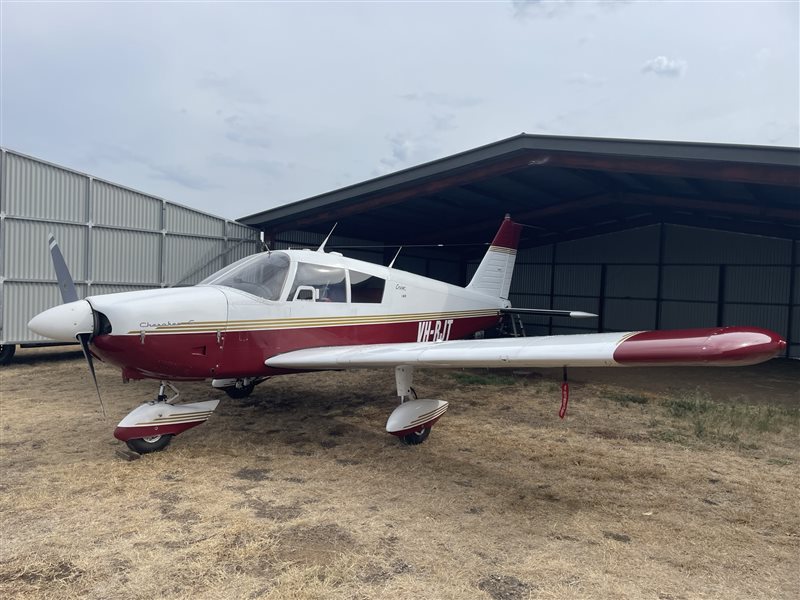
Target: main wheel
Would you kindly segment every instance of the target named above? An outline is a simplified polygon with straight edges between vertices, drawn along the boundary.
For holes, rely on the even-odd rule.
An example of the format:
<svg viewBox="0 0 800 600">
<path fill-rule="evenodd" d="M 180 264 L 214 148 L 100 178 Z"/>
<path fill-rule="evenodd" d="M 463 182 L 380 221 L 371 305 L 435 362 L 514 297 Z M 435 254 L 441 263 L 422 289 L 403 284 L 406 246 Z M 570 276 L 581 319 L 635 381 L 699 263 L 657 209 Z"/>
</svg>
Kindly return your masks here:
<svg viewBox="0 0 800 600">
<path fill-rule="evenodd" d="M 237 399 L 242 399 L 248 397 L 253 391 L 255 387 L 255 383 L 251 382 L 250 384 L 240 387 L 232 386 L 223 388 L 226 393 L 230 398 Z"/>
<path fill-rule="evenodd" d="M 431 427 L 424 427 L 419 430 L 408 434 L 402 437 L 403 442 L 408 445 L 417 445 L 423 443 L 428 437 L 431 431 Z"/>
<path fill-rule="evenodd" d="M 2 344 L 0 347 L 0 365 L 9 364 L 15 353 L 16 347 L 14 344 Z"/>
<path fill-rule="evenodd" d="M 163 434 L 165 435 L 147 436 L 149 437 L 131 439 L 126 441 L 127 445 L 131 450 L 140 454 L 145 454 L 163 450 L 165 448 L 169 445 L 173 436 L 172 434 Z"/>
</svg>

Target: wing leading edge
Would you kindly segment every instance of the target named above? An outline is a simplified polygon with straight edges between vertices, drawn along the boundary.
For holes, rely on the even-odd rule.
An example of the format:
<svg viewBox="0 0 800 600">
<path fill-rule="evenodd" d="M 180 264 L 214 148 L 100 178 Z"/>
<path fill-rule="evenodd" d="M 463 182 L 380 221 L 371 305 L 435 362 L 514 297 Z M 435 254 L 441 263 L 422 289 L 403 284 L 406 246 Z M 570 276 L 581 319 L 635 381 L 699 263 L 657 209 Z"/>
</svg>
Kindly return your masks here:
<svg viewBox="0 0 800 600">
<path fill-rule="evenodd" d="M 274 356 L 264 362 L 272 368 L 315 370 L 358 368 L 375 368 L 405 365 L 438 368 L 484 367 L 489 368 L 518 367 L 677 366 L 740 366 L 760 363 L 773 357 L 785 349 L 787 343 L 776 333 L 761 328 L 722 327 L 704 329 L 563 335 L 539 337 L 359 345 L 302 349 Z"/>
</svg>

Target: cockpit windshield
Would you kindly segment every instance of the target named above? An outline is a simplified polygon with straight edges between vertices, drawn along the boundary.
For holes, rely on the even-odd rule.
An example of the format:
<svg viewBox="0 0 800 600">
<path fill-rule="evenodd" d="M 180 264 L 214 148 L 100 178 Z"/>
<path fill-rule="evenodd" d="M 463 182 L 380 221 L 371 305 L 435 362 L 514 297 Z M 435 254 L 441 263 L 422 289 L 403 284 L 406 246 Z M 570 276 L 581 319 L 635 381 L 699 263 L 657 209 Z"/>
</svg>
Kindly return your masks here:
<svg viewBox="0 0 800 600">
<path fill-rule="evenodd" d="M 279 252 L 268 252 L 245 258 L 221 270 L 202 281 L 199 285 L 217 285 L 230 287 L 273 301 L 279 300 L 289 269 L 290 260 L 286 254 Z"/>
</svg>

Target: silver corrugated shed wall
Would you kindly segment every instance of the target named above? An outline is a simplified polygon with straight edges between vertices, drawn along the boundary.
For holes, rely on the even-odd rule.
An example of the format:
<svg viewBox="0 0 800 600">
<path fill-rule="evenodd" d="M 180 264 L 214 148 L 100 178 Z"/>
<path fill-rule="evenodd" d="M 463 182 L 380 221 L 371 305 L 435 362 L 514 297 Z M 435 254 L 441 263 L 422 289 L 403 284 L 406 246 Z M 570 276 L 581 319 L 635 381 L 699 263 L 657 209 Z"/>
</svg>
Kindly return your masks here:
<svg viewBox="0 0 800 600">
<path fill-rule="evenodd" d="M 163 287 L 194 284 L 220 268 L 260 249 L 260 235 L 257 230 L 7 150 L 3 149 L 0 158 L 0 343 L 30 343 L 44 340 L 27 329 L 27 322 L 34 314 L 61 302 L 47 244 L 48 233 L 54 232 L 81 296 Z"/>
</svg>

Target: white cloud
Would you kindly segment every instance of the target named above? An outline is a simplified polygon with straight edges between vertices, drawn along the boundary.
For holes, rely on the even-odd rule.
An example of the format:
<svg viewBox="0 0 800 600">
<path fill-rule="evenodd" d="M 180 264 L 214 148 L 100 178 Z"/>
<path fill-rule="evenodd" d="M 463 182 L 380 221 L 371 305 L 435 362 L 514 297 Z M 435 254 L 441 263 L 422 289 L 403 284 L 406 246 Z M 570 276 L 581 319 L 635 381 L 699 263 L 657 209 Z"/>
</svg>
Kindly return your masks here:
<svg viewBox="0 0 800 600">
<path fill-rule="evenodd" d="M 673 77 L 682 77 L 688 68 L 688 64 L 685 60 L 679 59 L 671 59 L 662 55 L 646 61 L 641 70 L 644 74 L 651 72 L 658 76 Z"/>
</svg>

